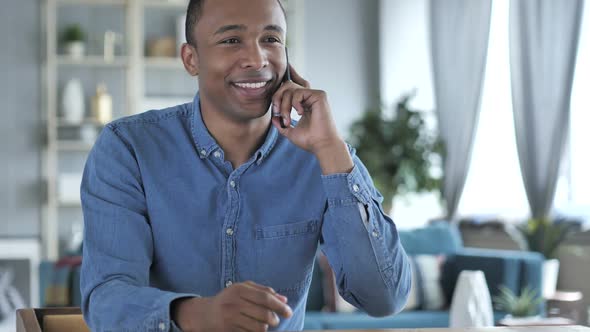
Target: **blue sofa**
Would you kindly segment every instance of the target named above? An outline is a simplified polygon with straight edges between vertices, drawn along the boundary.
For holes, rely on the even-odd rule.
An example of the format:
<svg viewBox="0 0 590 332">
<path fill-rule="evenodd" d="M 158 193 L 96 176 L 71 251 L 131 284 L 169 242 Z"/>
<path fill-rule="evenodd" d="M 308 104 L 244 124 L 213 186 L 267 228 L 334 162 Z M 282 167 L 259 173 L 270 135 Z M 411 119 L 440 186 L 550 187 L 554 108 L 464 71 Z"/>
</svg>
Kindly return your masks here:
<svg viewBox="0 0 590 332">
<path fill-rule="evenodd" d="M 450 302 L 459 273 L 464 270 L 480 270 L 484 272 L 492 296 L 499 294 L 498 286 L 503 285 L 518 294 L 526 285 L 541 294 L 541 271 L 544 258 L 541 254 L 530 252 L 487 249 L 464 248 L 462 242 L 458 227 L 445 222 L 438 222 L 426 227 L 409 231 L 399 231 L 400 239 L 408 255 L 445 255 L 446 259 L 442 269 L 441 278 L 441 285 L 446 298 Z M 410 328 L 449 327 L 449 303 L 445 306 L 445 310 L 422 310 L 404 311 L 392 316 L 380 318 L 373 318 L 362 312 L 345 313 L 327 312 L 318 311 L 324 308 L 322 282 L 322 273 L 316 264 L 308 301 L 304 329 L 309 330 L 332 329 L 349 329 Z M 506 314 L 498 312 L 493 312 L 496 322 Z M 539 315 L 543 312 L 544 304 L 540 304 L 538 308 Z"/>
</svg>

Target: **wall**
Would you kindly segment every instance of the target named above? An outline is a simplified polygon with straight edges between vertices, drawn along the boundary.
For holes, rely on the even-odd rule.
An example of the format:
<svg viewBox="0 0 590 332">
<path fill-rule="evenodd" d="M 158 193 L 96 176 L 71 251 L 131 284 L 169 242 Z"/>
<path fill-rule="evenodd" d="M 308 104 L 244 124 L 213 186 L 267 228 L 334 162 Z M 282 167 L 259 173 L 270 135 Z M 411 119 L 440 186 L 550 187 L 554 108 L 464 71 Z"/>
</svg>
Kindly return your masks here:
<svg viewBox="0 0 590 332">
<path fill-rule="evenodd" d="M 304 76 L 311 84 L 313 88 L 325 90 L 328 94 L 330 104 L 335 118 L 336 124 L 342 136 L 347 137 L 349 125 L 368 108 L 379 104 L 379 43 L 378 0 L 305 0 L 305 61 Z"/>
<path fill-rule="evenodd" d="M 0 43 L 2 47 L 0 54 L 0 92 L 0 108 L 3 119 L 0 123 L 0 237 L 9 236 L 36 236 L 40 233 L 39 228 L 41 205 L 40 154 L 42 144 L 40 130 L 42 126 L 40 106 L 40 52 L 40 6 L 38 0 L 10 1 L 10 5 L 3 4 L 3 10 L 0 10 Z"/>
<path fill-rule="evenodd" d="M 410 104 L 413 108 L 425 111 L 428 123 L 434 127 L 436 122 L 434 110 L 435 102 L 432 81 L 432 74 L 430 54 L 430 35 L 428 21 L 428 0 L 379 0 L 380 53 L 379 58 L 381 71 L 380 88 L 384 105 L 391 106 L 403 95 L 415 90 L 416 94 Z M 422 226 L 432 219 L 444 215 L 437 193 L 423 193 L 421 194 L 410 194 L 394 199 L 392 216 L 399 228 L 413 228 Z"/>
</svg>

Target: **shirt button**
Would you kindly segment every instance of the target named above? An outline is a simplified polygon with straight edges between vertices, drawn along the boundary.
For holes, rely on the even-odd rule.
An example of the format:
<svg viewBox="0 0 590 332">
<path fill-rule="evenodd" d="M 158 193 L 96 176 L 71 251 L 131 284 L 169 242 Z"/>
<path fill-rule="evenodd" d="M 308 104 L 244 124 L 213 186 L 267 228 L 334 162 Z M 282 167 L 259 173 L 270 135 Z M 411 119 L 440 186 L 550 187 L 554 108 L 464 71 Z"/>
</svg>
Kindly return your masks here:
<svg viewBox="0 0 590 332">
<path fill-rule="evenodd" d="M 379 233 L 377 231 L 373 231 L 372 233 L 373 237 L 378 238 L 379 237 Z"/>
<path fill-rule="evenodd" d="M 226 234 L 229 236 L 231 236 L 235 233 L 234 232 L 232 228 L 228 228 L 226 230 Z"/>
<path fill-rule="evenodd" d="M 352 186 L 354 192 L 359 192 L 360 189 L 358 185 L 356 184 L 354 184 L 353 187 Z"/>
<path fill-rule="evenodd" d="M 215 151 L 214 153 L 214 157 L 219 158 L 221 158 L 221 153 L 219 151 Z"/>
<path fill-rule="evenodd" d="M 206 156 L 207 152 L 205 149 L 202 149 L 200 152 L 202 156 Z"/>
<path fill-rule="evenodd" d="M 235 181 L 231 180 L 233 181 L 230 181 L 230 186 L 233 188 L 235 188 L 236 185 Z"/>
<path fill-rule="evenodd" d="M 159 329 L 163 331 L 166 329 L 166 326 L 164 322 L 160 322 L 159 325 Z"/>
<path fill-rule="evenodd" d="M 233 284 L 231 280 L 227 280 L 229 281 L 226 281 L 225 286 L 226 288 L 231 286 Z"/>
</svg>

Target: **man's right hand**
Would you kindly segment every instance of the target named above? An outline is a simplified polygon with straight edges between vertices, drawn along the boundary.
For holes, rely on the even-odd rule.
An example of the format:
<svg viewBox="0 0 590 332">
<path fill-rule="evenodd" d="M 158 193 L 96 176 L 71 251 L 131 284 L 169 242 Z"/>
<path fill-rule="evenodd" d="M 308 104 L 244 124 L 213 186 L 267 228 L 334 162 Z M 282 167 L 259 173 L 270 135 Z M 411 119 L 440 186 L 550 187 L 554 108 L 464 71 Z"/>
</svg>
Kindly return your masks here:
<svg viewBox="0 0 590 332">
<path fill-rule="evenodd" d="M 202 298 L 192 298 L 180 299 L 174 302 L 172 308 L 173 319 L 183 331 L 266 331 L 269 326 L 276 327 L 279 323 L 279 316 L 286 318 L 292 317 L 292 310 L 287 304 L 287 298 L 277 293 L 271 288 L 249 281 L 242 283 L 238 283 L 226 288 L 214 297 Z"/>
</svg>

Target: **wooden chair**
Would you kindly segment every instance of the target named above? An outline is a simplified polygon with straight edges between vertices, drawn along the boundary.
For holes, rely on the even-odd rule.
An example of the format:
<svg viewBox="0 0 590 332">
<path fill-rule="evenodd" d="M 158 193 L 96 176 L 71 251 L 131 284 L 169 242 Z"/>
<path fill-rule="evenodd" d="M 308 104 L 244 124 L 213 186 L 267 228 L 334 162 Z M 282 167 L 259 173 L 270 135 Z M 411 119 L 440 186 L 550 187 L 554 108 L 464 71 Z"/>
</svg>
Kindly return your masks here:
<svg viewBox="0 0 590 332">
<path fill-rule="evenodd" d="M 90 331 L 83 318 L 80 308 L 74 307 L 69 308 L 30 308 L 17 310 L 17 332 L 56 332 L 60 331 L 83 332 L 90 332 Z"/>
</svg>

